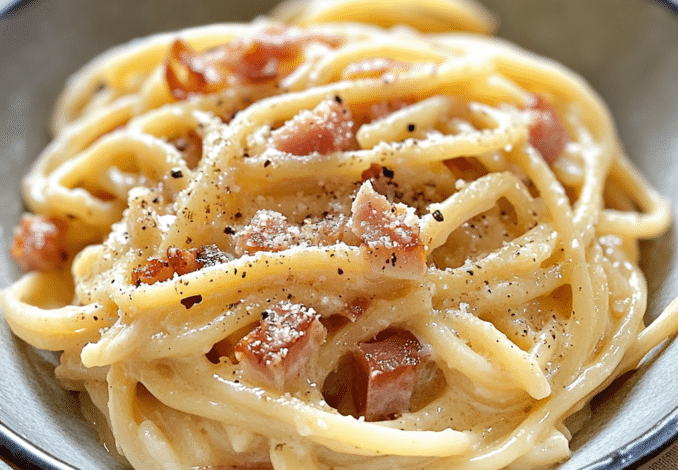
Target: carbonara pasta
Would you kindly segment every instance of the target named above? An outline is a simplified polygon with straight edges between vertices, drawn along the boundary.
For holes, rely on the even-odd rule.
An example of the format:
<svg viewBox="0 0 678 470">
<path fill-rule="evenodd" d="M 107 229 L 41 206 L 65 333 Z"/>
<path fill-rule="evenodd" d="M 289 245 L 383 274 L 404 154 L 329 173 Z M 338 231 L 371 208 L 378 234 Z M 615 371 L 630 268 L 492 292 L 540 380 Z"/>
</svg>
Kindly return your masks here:
<svg viewBox="0 0 678 470">
<path fill-rule="evenodd" d="M 17 227 L 12 254 L 29 272 L 1 293 L 0 306 L 13 332 L 35 347 L 63 352 L 56 374 L 66 388 L 83 392 L 83 400 L 105 417 L 119 452 L 136 469 L 525 469 L 552 465 L 569 457 L 568 442 L 589 399 L 622 373 L 634 368 L 648 351 L 678 329 L 678 318 L 672 305 L 649 326 L 643 324 L 647 291 L 638 261 L 638 240 L 659 235 L 670 225 L 670 209 L 625 157 L 606 106 L 581 78 L 554 62 L 487 35 L 493 29 L 493 19 L 473 3 L 417 0 L 398 10 L 384 2 L 339 1 L 289 5 L 250 24 L 217 24 L 144 38 L 106 52 L 73 76 L 58 102 L 53 123 L 54 138 L 24 179 L 24 197 L 30 210 Z"/>
</svg>

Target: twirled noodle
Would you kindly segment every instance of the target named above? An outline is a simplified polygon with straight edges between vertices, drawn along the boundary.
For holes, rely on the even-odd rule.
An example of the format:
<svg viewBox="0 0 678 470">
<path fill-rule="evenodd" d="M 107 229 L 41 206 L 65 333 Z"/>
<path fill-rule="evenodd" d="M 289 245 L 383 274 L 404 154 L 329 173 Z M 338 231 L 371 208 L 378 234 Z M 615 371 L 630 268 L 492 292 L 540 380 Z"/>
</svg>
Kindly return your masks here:
<svg viewBox="0 0 678 470">
<path fill-rule="evenodd" d="M 563 67 L 500 40 L 475 34 L 419 32 L 401 25 L 387 30 L 367 23 L 408 24 L 423 29 L 454 25 L 484 33 L 492 29 L 492 19 L 472 4 L 418 0 L 399 12 L 380 2 L 340 1 L 288 5 L 277 14 L 304 27 L 286 27 L 265 18 L 248 25 L 214 25 L 141 39 L 107 52 L 74 75 L 58 103 L 53 124 L 55 137 L 24 180 L 24 197 L 34 216 L 23 219 L 12 252 L 31 271 L 1 293 L 0 304 L 13 332 L 37 347 L 64 351 L 56 374 L 66 387 L 86 392 L 107 419 L 120 452 L 137 469 L 235 468 L 468 469 L 529 468 L 556 463 L 568 457 L 568 417 L 678 328 L 674 303 L 645 329 L 646 285 L 637 265 L 637 240 L 659 236 L 671 223 L 668 206 L 626 159 L 605 105 L 583 80 Z M 342 13 L 366 23 L 331 23 Z"/>
</svg>

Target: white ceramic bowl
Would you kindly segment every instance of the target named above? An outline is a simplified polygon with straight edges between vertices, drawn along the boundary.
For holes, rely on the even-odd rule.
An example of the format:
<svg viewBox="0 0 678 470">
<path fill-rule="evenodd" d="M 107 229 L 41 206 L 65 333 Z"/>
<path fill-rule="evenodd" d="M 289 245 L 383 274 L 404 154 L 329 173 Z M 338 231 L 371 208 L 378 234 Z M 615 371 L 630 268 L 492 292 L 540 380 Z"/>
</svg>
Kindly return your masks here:
<svg viewBox="0 0 678 470">
<path fill-rule="evenodd" d="M 678 172 L 678 4 L 671 0 L 487 0 L 483 1 L 501 20 L 500 35 L 536 52 L 556 58 L 586 77 L 610 105 L 627 151 L 652 182 L 678 207 L 678 192 L 675 188 Z M 166 0 L 159 2 L 135 0 L 36 0 L 15 4 L 0 19 L 0 289 L 20 275 L 7 254 L 11 231 L 23 208 L 19 196 L 20 177 L 48 141 L 47 122 L 51 107 L 67 76 L 95 55 L 116 44 L 151 33 L 218 21 L 244 21 L 270 10 L 275 0 Z M 97 470 L 122 468 L 97 441 L 95 431 L 82 419 L 76 397 L 60 389 L 53 376 L 55 355 L 32 349 L 12 335 L 4 322 L 0 321 L 0 355 L 3 364 L 0 379 L 0 454 L 25 468 Z M 560 470 L 634 468 L 678 436 L 678 368 L 678 344 L 670 342 L 658 349 L 634 377 L 597 409 L 593 417 L 572 441 L 573 456 Z M 643 264 L 650 286 L 648 320 L 652 319 L 678 292 L 677 238 L 674 229 L 664 236 L 643 246 Z"/>
</svg>

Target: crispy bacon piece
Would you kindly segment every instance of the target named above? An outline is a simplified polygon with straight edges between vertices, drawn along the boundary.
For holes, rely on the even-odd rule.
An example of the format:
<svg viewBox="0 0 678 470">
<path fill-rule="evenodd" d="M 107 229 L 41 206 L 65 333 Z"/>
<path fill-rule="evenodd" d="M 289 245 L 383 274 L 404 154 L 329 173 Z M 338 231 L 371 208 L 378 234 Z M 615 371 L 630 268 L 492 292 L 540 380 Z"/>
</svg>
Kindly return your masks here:
<svg viewBox="0 0 678 470">
<path fill-rule="evenodd" d="M 39 215 L 24 214 L 21 219 L 20 224 L 15 228 L 13 241 L 10 249 L 10 253 L 14 260 L 26 271 L 36 270 L 43 271 L 48 271 L 61 268 L 69 258 L 65 245 L 65 235 L 68 227 L 66 222 L 58 218 Z"/>
<path fill-rule="evenodd" d="M 408 278 L 416 278 L 423 275 L 426 270 L 426 256 L 423 244 L 420 239 L 418 221 L 417 217 L 403 205 L 390 203 L 387 198 L 375 192 L 369 180 L 363 183 L 352 205 L 352 217 L 350 223 L 351 228 L 355 235 L 359 237 L 369 253 L 381 264 L 381 270 L 394 269 L 402 276 Z"/>
<path fill-rule="evenodd" d="M 411 332 L 401 329 L 390 329 L 382 332 L 370 341 L 357 344 L 353 351 L 354 365 L 352 392 L 357 411 L 368 421 L 383 420 L 410 410 L 410 402 L 416 381 L 416 370 L 423 358 L 427 356 L 423 346 Z"/>
<path fill-rule="evenodd" d="M 536 119 L 529 130 L 528 142 L 537 149 L 548 164 L 552 164 L 560 155 L 569 141 L 570 136 L 561 119 L 552 104 L 540 95 L 534 95 L 534 99 L 529 108 L 536 113 Z"/>
<path fill-rule="evenodd" d="M 188 167 L 191 169 L 195 169 L 202 156 L 202 139 L 198 133 L 195 130 L 191 129 L 184 135 L 170 141 L 171 144 L 174 145 L 181 154 Z"/>
<path fill-rule="evenodd" d="M 311 111 L 306 110 L 301 112 L 272 133 L 271 144 L 278 150 L 298 156 L 302 156 L 317 153 L 321 155 L 349 149 L 353 143 L 354 138 L 350 110 L 341 103 L 341 99 L 337 97 L 333 100 L 329 99 L 321 102 Z"/>
<path fill-rule="evenodd" d="M 148 265 L 137 268 L 132 271 L 132 283 L 137 286 L 144 284 L 152 284 L 165 281 L 173 277 L 175 271 L 169 266 L 169 262 L 165 259 L 152 258 L 147 261 Z"/>
<path fill-rule="evenodd" d="M 189 250 L 173 247 L 169 247 L 166 252 L 169 265 L 178 275 L 181 275 L 195 271 L 202 268 L 205 264 L 205 261 L 200 256 L 205 247 L 203 247 L 196 249 L 187 249 Z"/>
<path fill-rule="evenodd" d="M 152 258 L 148 260 L 148 264 L 133 270 L 132 275 L 132 283 L 138 286 L 142 284 L 152 284 L 170 279 L 176 274 L 180 276 L 201 269 L 207 265 L 212 265 L 230 260 L 230 256 L 223 252 L 215 245 L 207 245 L 197 248 L 185 249 L 173 247 L 168 248 L 165 257 L 161 259 L 157 258 Z"/>
<path fill-rule="evenodd" d="M 324 340 L 326 331 L 314 309 L 287 301 L 279 303 L 264 311 L 257 327 L 239 341 L 235 347 L 235 356 L 242 365 L 244 374 L 257 381 L 272 385 L 281 390 L 289 379 L 303 372 L 308 357 L 316 351 Z"/>
<path fill-rule="evenodd" d="M 241 38 L 220 46 L 199 52 L 178 38 L 172 45 L 165 66 L 165 76 L 172 95 L 178 99 L 184 99 L 191 93 L 211 93 L 221 90 L 226 86 L 240 83 L 251 84 L 264 83 L 275 80 L 290 73 L 303 58 L 302 53 L 306 45 L 312 42 L 320 42 L 331 47 L 339 45 L 341 40 L 334 37 L 305 33 L 298 30 L 271 26 L 250 37 Z"/>
<path fill-rule="evenodd" d="M 233 71 L 235 75 L 250 83 L 259 83 L 277 79 L 280 75 L 285 75 L 291 71 L 290 62 L 294 62 L 302 52 L 303 48 L 309 40 L 309 36 L 290 35 L 287 30 L 272 28 L 249 40 L 234 44 L 240 54 L 240 59 L 234 64 Z M 288 69 L 283 70 L 287 61 Z"/>
<path fill-rule="evenodd" d="M 275 252 L 285 250 L 298 241 L 299 237 L 299 231 L 298 227 L 291 227 L 288 223 L 286 218 L 280 213 L 270 210 L 259 210 L 254 216 L 246 227 L 237 235 L 235 248 L 236 254 L 241 255 L 245 253 L 253 253 L 261 251 Z"/>
</svg>

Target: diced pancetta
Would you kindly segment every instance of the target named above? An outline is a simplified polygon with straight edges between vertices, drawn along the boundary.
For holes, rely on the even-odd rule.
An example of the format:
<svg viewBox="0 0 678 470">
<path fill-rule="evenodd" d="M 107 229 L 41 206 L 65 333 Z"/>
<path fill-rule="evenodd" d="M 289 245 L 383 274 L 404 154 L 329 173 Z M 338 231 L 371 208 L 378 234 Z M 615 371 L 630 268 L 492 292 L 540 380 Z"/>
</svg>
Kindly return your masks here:
<svg viewBox="0 0 678 470">
<path fill-rule="evenodd" d="M 392 329 L 381 332 L 374 340 L 357 344 L 353 351 L 354 365 L 352 392 L 354 401 L 358 414 L 364 416 L 367 421 L 383 420 L 408 411 L 410 407 L 410 402 L 416 382 L 416 369 L 426 355 L 423 346 L 411 332 L 401 329 Z"/>
<path fill-rule="evenodd" d="M 283 63 L 295 60 L 300 54 L 304 46 L 309 40 L 308 36 L 290 34 L 287 30 L 280 28 L 270 28 L 247 40 L 235 44 L 241 58 L 235 64 L 233 68 L 234 73 L 245 81 L 252 83 L 264 82 L 275 79 L 282 75 L 286 75 L 290 70 L 283 70 Z"/>
<path fill-rule="evenodd" d="M 239 257 L 246 253 L 251 254 L 260 251 L 275 252 L 284 250 L 298 242 L 299 236 L 299 228 L 288 224 L 287 219 L 280 213 L 270 210 L 258 210 L 248 224 L 237 234 L 236 241 L 235 252 Z"/>
<path fill-rule="evenodd" d="M 418 219 L 411 209 L 404 205 L 390 203 L 386 198 L 375 191 L 369 180 L 362 184 L 352 205 L 352 217 L 350 223 L 351 228 L 355 235 L 359 237 L 368 254 L 372 256 L 377 262 L 377 268 L 390 271 L 399 277 L 414 278 L 422 276 L 426 270 L 426 256 L 423 244 L 420 239 Z"/>
<path fill-rule="evenodd" d="M 64 238 L 68 227 L 66 222 L 58 218 L 39 215 L 23 215 L 19 225 L 15 228 L 13 241 L 10 249 L 10 253 L 14 260 L 26 271 L 34 270 L 47 271 L 58 269 L 62 267 L 68 259 L 68 254 Z"/>
<path fill-rule="evenodd" d="M 350 110 L 342 103 L 340 98 L 323 100 L 311 111 L 305 110 L 299 113 L 279 128 L 272 132 L 271 141 L 272 146 L 278 150 L 297 156 L 309 155 L 315 153 L 322 155 L 349 149 L 353 144 L 354 140 L 353 127 Z"/>
<path fill-rule="evenodd" d="M 212 265 L 227 261 L 232 258 L 229 255 L 223 252 L 215 245 L 207 245 L 197 248 L 185 249 L 173 247 L 168 248 L 164 258 L 152 258 L 148 260 L 146 265 L 133 270 L 132 275 L 132 283 L 138 286 L 142 284 L 153 284 L 157 282 L 162 282 L 172 278 L 175 274 L 180 276 L 201 269 L 207 265 Z"/>
<path fill-rule="evenodd" d="M 290 73 L 303 58 L 302 53 L 306 45 L 312 42 L 322 43 L 333 48 L 342 42 L 336 37 L 305 33 L 293 28 L 271 26 L 248 37 L 240 38 L 221 46 L 198 52 L 178 38 L 172 45 L 165 65 L 165 76 L 172 95 L 178 99 L 185 99 L 191 92 L 210 93 L 218 91 L 229 85 L 235 85 L 239 83 L 256 84 L 273 81 Z"/>
<path fill-rule="evenodd" d="M 282 391 L 286 382 L 296 376 L 303 373 L 308 357 L 316 353 L 325 337 L 326 331 L 314 309 L 289 302 L 280 302 L 264 311 L 258 325 L 235 345 L 235 356 L 242 366 L 244 375 L 258 382 L 273 386 Z"/>
<path fill-rule="evenodd" d="M 174 275 L 174 270 L 169 265 L 167 259 L 152 258 L 147 260 L 147 265 L 132 270 L 132 283 L 137 286 L 144 284 L 153 284 L 157 282 L 162 282 L 172 278 Z"/>
<path fill-rule="evenodd" d="M 169 266 L 173 269 L 174 272 L 181 276 L 187 273 L 195 271 L 202 268 L 205 263 L 199 259 L 199 249 L 187 249 L 189 250 L 173 247 L 169 247 L 166 252 Z"/>
<path fill-rule="evenodd" d="M 551 164 L 558 158 L 565 148 L 570 139 L 569 134 L 556 110 L 550 102 L 540 95 L 534 95 L 533 101 L 528 108 L 535 113 L 535 119 L 529 129 L 528 142 L 539 151 L 542 156 L 547 163 Z"/>
</svg>

